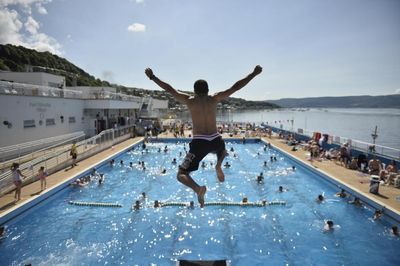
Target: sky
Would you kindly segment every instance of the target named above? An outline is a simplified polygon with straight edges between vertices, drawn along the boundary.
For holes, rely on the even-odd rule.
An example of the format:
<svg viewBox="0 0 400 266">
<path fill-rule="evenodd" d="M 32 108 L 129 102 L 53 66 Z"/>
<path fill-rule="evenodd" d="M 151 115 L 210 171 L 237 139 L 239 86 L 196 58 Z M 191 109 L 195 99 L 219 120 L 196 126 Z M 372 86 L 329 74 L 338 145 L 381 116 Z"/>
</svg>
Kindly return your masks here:
<svg viewBox="0 0 400 266">
<path fill-rule="evenodd" d="M 160 89 L 144 75 L 144 69 L 149 66 L 159 78 L 171 84 L 175 89 L 192 91 L 194 82 L 198 79 L 207 79 L 211 93 L 227 89 L 240 79 L 251 73 L 256 65 L 263 66 L 263 72 L 233 96 L 251 100 L 329 96 L 370 95 L 383 95 L 400 93 L 400 0 L 189 0 L 0 0 L 0 43 L 21 45 L 40 51 L 48 51 L 65 58 L 95 77 L 120 85 L 148 89 Z"/>
</svg>

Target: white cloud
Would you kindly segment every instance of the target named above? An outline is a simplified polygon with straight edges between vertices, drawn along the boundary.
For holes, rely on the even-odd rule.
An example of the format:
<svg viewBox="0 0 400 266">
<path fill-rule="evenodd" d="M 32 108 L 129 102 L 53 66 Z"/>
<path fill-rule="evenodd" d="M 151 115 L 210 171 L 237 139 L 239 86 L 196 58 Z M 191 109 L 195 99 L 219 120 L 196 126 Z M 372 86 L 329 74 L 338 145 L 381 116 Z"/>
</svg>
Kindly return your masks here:
<svg viewBox="0 0 400 266">
<path fill-rule="evenodd" d="M 62 48 L 60 44 L 53 38 L 43 33 L 37 33 L 39 34 L 32 35 L 28 37 L 27 42 L 23 45 L 28 47 L 29 48 L 34 49 L 41 52 L 47 51 L 53 54 L 61 55 L 62 54 L 61 49 Z"/>
<path fill-rule="evenodd" d="M 400 89 L 396 89 L 395 92 L 395 94 L 400 94 Z"/>
<path fill-rule="evenodd" d="M 12 43 L 18 45 L 20 45 L 22 41 L 21 40 L 21 36 L 19 33 L 23 25 L 21 21 L 19 19 L 18 13 L 14 10 L 9 10 L 7 8 L 3 9 L 0 9 L 0 43 Z"/>
<path fill-rule="evenodd" d="M 25 24 L 24 25 L 26 30 L 31 34 L 37 34 L 38 32 L 39 26 L 40 28 L 39 23 L 30 16 L 29 16 Z"/>
<path fill-rule="evenodd" d="M 47 11 L 45 7 L 44 7 L 40 4 L 36 4 L 37 10 L 38 13 L 44 15 L 48 14 L 47 13 Z"/>
<path fill-rule="evenodd" d="M 48 51 L 54 54 L 61 55 L 61 45 L 57 40 L 39 31 L 40 29 L 40 24 L 35 20 L 31 14 L 31 5 L 36 4 L 39 13 L 46 11 L 42 5 L 51 2 L 51 0 L 0 0 L 0 43 L 5 44 L 21 45 L 31 49 L 34 49 L 38 51 Z M 22 11 L 19 13 L 15 10 L 7 8 L 10 5 L 18 5 Z M 43 10 L 39 11 L 39 7 L 43 7 Z M 26 21 L 23 25 L 22 20 Z M 23 31 L 24 28 L 27 31 Z"/>
<path fill-rule="evenodd" d="M 136 3 L 140 4 L 144 2 L 144 0 L 136 0 Z"/>
<path fill-rule="evenodd" d="M 134 23 L 129 26 L 128 26 L 127 30 L 129 31 L 136 32 L 145 32 L 146 30 L 146 26 L 142 24 L 138 23 Z"/>
</svg>

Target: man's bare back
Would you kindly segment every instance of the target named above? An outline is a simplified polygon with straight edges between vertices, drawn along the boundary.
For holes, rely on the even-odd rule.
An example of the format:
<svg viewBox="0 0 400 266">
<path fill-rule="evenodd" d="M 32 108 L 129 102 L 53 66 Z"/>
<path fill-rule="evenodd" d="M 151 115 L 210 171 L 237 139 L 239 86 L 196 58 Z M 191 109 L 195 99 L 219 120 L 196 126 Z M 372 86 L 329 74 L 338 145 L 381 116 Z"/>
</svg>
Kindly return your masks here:
<svg viewBox="0 0 400 266">
<path fill-rule="evenodd" d="M 221 167 L 223 160 L 227 153 L 225 149 L 225 144 L 221 136 L 217 133 L 216 118 L 216 105 L 220 102 L 245 86 L 256 76 L 262 72 L 261 66 L 257 65 L 252 72 L 244 78 L 236 82 L 233 86 L 226 90 L 217 93 L 211 96 L 208 95 L 208 83 L 204 80 L 199 80 L 195 82 L 194 87 L 195 96 L 191 96 L 177 91 L 172 86 L 156 77 L 150 67 L 145 70 L 146 75 L 159 86 L 169 93 L 180 102 L 187 105 L 191 113 L 193 124 L 193 139 L 190 145 L 190 150 L 183 162 L 179 167 L 177 178 L 180 182 L 189 187 L 196 193 L 201 207 L 204 207 L 204 197 L 206 190 L 206 186 L 200 186 L 190 177 L 189 173 L 198 169 L 199 163 L 209 152 L 215 152 L 217 156 L 216 171 L 219 182 L 223 182 L 225 177 Z"/>
<path fill-rule="evenodd" d="M 193 135 L 209 135 L 217 133 L 216 118 L 216 109 L 217 103 L 213 97 L 208 95 L 204 96 L 198 96 L 190 97 L 187 102 L 187 105 L 191 113 L 193 124 Z"/>
</svg>

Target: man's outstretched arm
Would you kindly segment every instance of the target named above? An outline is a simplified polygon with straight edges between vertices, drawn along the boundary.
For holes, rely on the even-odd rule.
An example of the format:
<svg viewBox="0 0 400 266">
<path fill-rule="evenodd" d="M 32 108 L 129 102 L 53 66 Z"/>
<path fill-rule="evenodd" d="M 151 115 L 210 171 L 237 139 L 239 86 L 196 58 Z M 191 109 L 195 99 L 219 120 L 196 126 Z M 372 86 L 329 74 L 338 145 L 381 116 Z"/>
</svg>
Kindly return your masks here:
<svg viewBox="0 0 400 266">
<path fill-rule="evenodd" d="M 148 68 L 146 68 L 145 73 L 149 78 L 149 79 L 153 81 L 159 86 L 163 89 L 168 92 L 181 103 L 186 103 L 187 100 L 190 96 L 186 94 L 176 91 L 172 86 L 156 77 L 153 73 L 152 69 Z"/>
<path fill-rule="evenodd" d="M 254 68 L 253 72 L 244 78 L 238 81 L 230 88 L 224 91 L 219 92 L 214 95 L 213 98 L 218 102 L 228 97 L 245 86 L 256 76 L 262 72 L 262 67 L 258 65 Z"/>
</svg>

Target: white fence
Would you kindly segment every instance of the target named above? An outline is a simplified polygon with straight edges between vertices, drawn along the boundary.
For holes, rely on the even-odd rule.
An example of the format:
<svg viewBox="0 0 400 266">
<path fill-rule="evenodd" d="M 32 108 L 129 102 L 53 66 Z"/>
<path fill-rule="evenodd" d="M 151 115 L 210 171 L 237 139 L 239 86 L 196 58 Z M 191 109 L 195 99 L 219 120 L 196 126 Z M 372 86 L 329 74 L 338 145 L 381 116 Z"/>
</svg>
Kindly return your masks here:
<svg viewBox="0 0 400 266">
<path fill-rule="evenodd" d="M 37 173 L 41 166 L 44 166 L 46 170 L 49 174 L 56 172 L 71 165 L 71 159 L 70 152 L 71 144 L 69 144 L 54 150 L 20 165 L 20 170 L 26 177 L 23 182 L 24 185 L 31 183 L 37 180 Z M 78 161 L 84 159 L 93 155 L 118 143 L 128 139 L 135 135 L 135 126 L 133 125 L 113 129 L 108 129 L 93 137 L 76 143 L 78 151 Z M 12 191 L 15 187 L 13 183 L 11 170 L 8 170 L 0 174 L 0 196 Z"/>
</svg>

